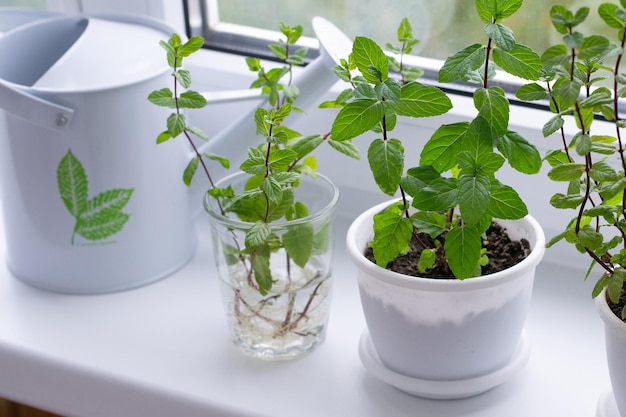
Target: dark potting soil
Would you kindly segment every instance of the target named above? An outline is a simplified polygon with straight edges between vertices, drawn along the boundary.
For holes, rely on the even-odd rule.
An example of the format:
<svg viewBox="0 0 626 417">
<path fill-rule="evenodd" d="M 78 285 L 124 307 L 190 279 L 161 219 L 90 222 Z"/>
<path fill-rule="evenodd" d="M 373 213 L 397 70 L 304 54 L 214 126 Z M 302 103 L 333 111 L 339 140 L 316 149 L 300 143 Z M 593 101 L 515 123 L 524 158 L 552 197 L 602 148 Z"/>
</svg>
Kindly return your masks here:
<svg viewBox="0 0 626 417">
<path fill-rule="evenodd" d="M 503 227 L 493 221 L 486 233 L 486 237 L 482 244 L 490 263 L 482 267 L 482 275 L 494 273 L 508 268 L 520 262 L 527 257 L 531 250 L 529 242 L 525 239 L 517 241 L 512 241 Z M 387 269 L 410 276 L 444 279 L 449 279 L 453 277 L 443 253 L 443 244 L 445 240 L 445 235 L 440 235 L 437 239 L 441 244 L 434 267 L 422 273 L 419 272 L 417 266 L 421 251 L 425 248 L 435 248 L 434 241 L 428 234 L 420 233 L 413 237 L 409 244 L 411 251 L 405 255 L 400 256 L 389 263 Z M 364 254 L 370 261 L 375 262 L 372 249 L 368 246 Z"/>
</svg>

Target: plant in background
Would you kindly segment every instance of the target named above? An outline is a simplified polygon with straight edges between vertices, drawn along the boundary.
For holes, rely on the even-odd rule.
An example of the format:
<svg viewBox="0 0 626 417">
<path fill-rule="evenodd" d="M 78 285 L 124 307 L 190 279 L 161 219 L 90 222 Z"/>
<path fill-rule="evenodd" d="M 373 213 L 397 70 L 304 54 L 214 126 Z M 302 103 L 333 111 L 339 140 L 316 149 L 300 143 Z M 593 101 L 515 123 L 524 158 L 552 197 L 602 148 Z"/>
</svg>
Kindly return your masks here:
<svg viewBox="0 0 626 417">
<path fill-rule="evenodd" d="M 494 218 L 519 219 L 527 215 L 527 207 L 514 189 L 498 180 L 496 174 L 506 161 L 516 170 L 528 174 L 539 172 L 542 160 L 535 147 L 515 132 L 509 130 L 509 102 L 503 89 L 488 83 L 496 74 L 495 65 L 506 72 L 525 79 L 536 80 L 541 66 L 540 57 L 527 47 L 517 43 L 511 30 L 500 22 L 515 13 L 522 5 L 522 0 L 476 0 L 476 9 L 487 33 L 487 44 L 473 44 L 448 58 L 439 72 L 439 81 L 447 83 L 459 80 L 480 84 L 473 93 L 474 104 L 478 113 L 472 121 L 441 125 L 426 143 L 421 153 L 419 165 L 405 170 L 403 143 L 390 135 L 399 116 L 424 117 L 443 114 L 451 108 L 451 102 L 440 89 L 416 82 L 419 72 L 409 70 L 402 65 L 403 58 L 416 43 L 409 22 L 403 19 L 398 31 L 400 60 L 389 59 L 380 47 L 370 39 L 357 36 L 349 60 L 344 60 L 337 72 L 342 79 L 352 84 L 352 88 L 341 93 L 335 103 L 341 108 L 332 126 L 331 137 L 336 141 L 349 140 L 371 130 L 381 136 L 371 142 L 368 152 L 369 165 L 378 186 L 385 194 L 394 195 L 399 192 L 402 199 L 374 217 L 374 236 L 371 245 L 376 263 L 383 268 L 398 257 L 411 251 L 421 252 L 418 263 L 419 275 L 430 276 L 436 268 L 448 271 L 439 276 L 463 278 L 478 276 L 486 260 L 483 237 Z M 399 70 L 400 78 L 390 76 L 390 67 Z M 412 214 L 409 210 L 411 206 L 418 211 Z M 359 76 L 351 75 L 354 70 L 358 70 Z"/>
<path fill-rule="evenodd" d="M 626 159 L 621 129 L 626 127 L 626 122 L 620 118 L 620 99 L 626 96 L 626 77 L 620 70 L 626 39 L 626 12 L 615 4 L 606 3 L 599 5 L 598 14 L 609 27 L 615 29 L 617 45 L 612 44 L 606 37 L 598 35 L 584 36 L 577 28 L 589 17 L 589 7 L 583 7 L 574 12 L 561 5 L 553 6 L 550 11 L 552 24 L 563 37 L 563 43 L 548 48 L 542 56 L 544 68 L 541 74 L 546 86 L 534 83 L 519 88 L 518 97 L 525 100 L 550 100 L 550 110 L 556 114 L 542 127 L 544 136 L 557 136 L 560 140 L 560 147 L 546 153 L 545 160 L 550 164 L 549 179 L 566 184 L 566 192 L 553 195 L 550 202 L 556 209 L 572 209 L 576 214 L 564 231 L 553 238 L 548 246 L 564 240 L 575 246 L 577 250 L 588 255 L 592 261 L 586 277 L 590 275 L 593 266 L 598 265 L 604 270 L 593 290 L 594 298 L 606 287 L 610 300 L 616 305 L 624 292 L 626 276 Z M 592 128 L 596 115 L 614 123 L 614 135 L 594 134 Z M 570 140 L 566 135 L 564 126 L 566 117 L 572 117 L 578 130 Z M 622 308 L 621 317 L 626 320 L 626 308 Z M 601 86 L 600 82 L 607 80 L 610 87 Z M 622 7 L 626 7 L 626 2 L 622 1 Z"/>
</svg>

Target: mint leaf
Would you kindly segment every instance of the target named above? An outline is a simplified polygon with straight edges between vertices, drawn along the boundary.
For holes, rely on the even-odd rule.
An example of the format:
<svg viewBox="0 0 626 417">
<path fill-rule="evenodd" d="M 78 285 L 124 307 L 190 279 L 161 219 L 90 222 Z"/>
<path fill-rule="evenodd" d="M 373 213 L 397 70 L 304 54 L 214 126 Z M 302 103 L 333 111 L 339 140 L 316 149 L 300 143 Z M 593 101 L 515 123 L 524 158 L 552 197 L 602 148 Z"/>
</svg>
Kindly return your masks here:
<svg viewBox="0 0 626 417">
<path fill-rule="evenodd" d="M 78 217 L 87 210 L 88 200 L 88 180 L 84 169 L 81 163 L 73 154 L 70 149 L 61 160 L 57 169 L 57 178 L 58 186 L 61 198 L 68 210 L 74 217 Z"/>
<path fill-rule="evenodd" d="M 389 64 L 388 59 L 381 48 L 373 40 L 363 37 L 356 37 L 352 49 L 352 55 L 357 67 L 363 76 L 369 83 L 374 84 L 384 82 L 388 77 Z"/>
<path fill-rule="evenodd" d="M 329 250 L 331 242 L 331 236 L 330 231 L 331 227 L 330 221 L 326 221 L 319 229 L 314 235 L 313 242 L 312 255 L 320 255 L 325 254 Z"/>
<path fill-rule="evenodd" d="M 352 144 L 349 140 L 345 140 L 340 142 L 329 138 L 328 142 L 331 147 L 336 150 L 345 155 L 354 159 L 360 159 L 360 154 L 358 148 Z"/>
<path fill-rule="evenodd" d="M 567 182 L 579 179 L 581 175 L 585 172 L 585 165 L 577 163 L 568 163 L 556 166 L 549 171 L 548 177 L 554 181 L 563 181 Z"/>
<path fill-rule="evenodd" d="M 445 93 L 438 88 L 430 86 L 426 86 L 415 82 L 410 82 L 402 86 L 400 100 L 394 104 L 394 108 L 399 115 L 414 117 L 426 117 L 444 114 L 452 108 L 452 103 Z"/>
<path fill-rule="evenodd" d="M 195 91 L 186 91 L 181 93 L 179 97 L 178 102 L 180 108 L 202 108 L 206 106 L 207 102 L 204 96 L 199 93 Z"/>
<path fill-rule="evenodd" d="M 459 123 L 448 124 L 440 126 L 424 146 L 420 156 L 420 165 L 427 166 L 429 165 L 439 172 L 444 172 L 452 168 L 456 163 L 456 155 L 461 148 L 463 140 L 470 126 L 468 122 L 457 122 Z"/>
<path fill-rule="evenodd" d="M 554 207 L 558 209 L 573 209 L 578 207 L 584 200 L 584 196 L 580 195 L 565 195 L 560 193 L 556 193 L 558 194 L 553 195 L 550 200 L 550 204 Z"/>
<path fill-rule="evenodd" d="M 507 51 L 512 49 L 516 42 L 512 31 L 507 27 L 499 23 L 489 23 L 485 26 L 485 30 L 487 34 L 494 42 L 498 47 L 502 49 Z"/>
<path fill-rule="evenodd" d="M 529 83 L 531 84 L 522 85 L 516 92 L 516 97 L 521 100 L 526 101 L 532 101 L 543 100 L 548 98 L 548 92 L 546 88 L 536 83 Z"/>
<path fill-rule="evenodd" d="M 489 125 L 495 135 L 499 135 L 503 134 L 507 131 L 509 119 L 509 102 L 505 96 L 505 92 L 499 87 L 491 87 L 487 89 L 479 88 L 474 92 L 474 104 L 480 115 Z"/>
<path fill-rule="evenodd" d="M 354 138 L 371 129 L 382 120 L 384 113 L 384 109 L 382 103 L 377 100 L 357 100 L 347 104 L 340 110 L 333 123 L 331 130 L 331 136 L 334 141 L 344 141 Z"/>
<path fill-rule="evenodd" d="M 497 49 L 493 49 L 493 60 L 497 65 L 507 72 L 518 77 L 529 80 L 537 80 L 539 77 L 539 72 L 542 68 L 541 58 L 531 49 L 523 45 L 517 44 L 509 50 Z"/>
<path fill-rule="evenodd" d="M 475 225 L 482 219 L 489 203 L 490 197 L 490 181 L 488 177 L 483 175 L 472 176 L 468 175 L 461 175 L 458 181 L 458 198 L 462 220 L 468 225 Z"/>
<path fill-rule="evenodd" d="M 204 43 L 204 38 L 197 36 L 192 36 L 188 41 L 183 44 L 177 49 L 178 55 L 182 57 L 186 57 L 197 51 L 203 47 Z"/>
<path fill-rule="evenodd" d="M 245 244 L 246 248 L 256 248 L 266 243 L 271 235 L 271 229 L 270 225 L 265 222 L 261 221 L 256 221 L 250 228 L 246 233 L 245 238 Z"/>
<path fill-rule="evenodd" d="M 591 35 L 584 38 L 579 50 L 578 54 L 578 58 L 581 60 L 593 59 L 603 55 L 603 54 L 607 53 L 610 47 L 610 43 L 608 39 L 603 36 L 597 35 Z"/>
<path fill-rule="evenodd" d="M 467 47 L 453 55 L 447 58 L 440 70 L 438 76 L 439 82 L 446 83 L 450 83 L 464 78 L 472 71 L 476 70 L 481 67 L 486 57 L 486 48 L 481 44 L 474 44 Z"/>
<path fill-rule="evenodd" d="M 177 137 L 180 134 L 185 130 L 186 126 L 185 116 L 181 114 L 173 113 L 167 118 L 167 128 L 173 138 Z"/>
<path fill-rule="evenodd" d="M 529 213 L 528 212 L 527 207 L 516 191 L 511 187 L 493 180 L 490 189 L 490 199 L 487 207 L 487 211 L 491 217 L 503 219 L 520 219 Z"/>
<path fill-rule="evenodd" d="M 270 264 L 270 251 L 268 246 L 266 245 L 260 247 L 253 251 L 251 255 L 252 261 L 252 267 L 254 274 L 255 281 L 259 288 L 259 293 L 262 295 L 266 295 L 271 289 L 273 280 L 272 279 Z"/>
<path fill-rule="evenodd" d="M 404 163 L 404 149 L 401 142 L 396 139 L 391 139 L 384 141 L 381 139 L 376 139 L 370 145 L 368 151 L 368 161 L 375 180 L 380 189 L 385 193 L 390 195 L 394 195 L 398 188 L 403 171 Z"/>
<path fill-rule="evenodd" d="M 516 170 L 522 173 L 529 174 L 535 174 L 540 171 L 542 164 L 541 156 L 537 148 L 517 133 L 512 131 L 507 131 L 504 135 L 499 138 L 496 143 L 497 148 L 508 161 L 511 166 Z"/>
<path fill-rule="evenodd" d="M 598 9 L 598 13 L 602 20 L 610 27 L 616 29 L 623 29 L 625 24 L 624 17 L 618 15 L 619 6 L 611 3 L 602 3 Z"/>
<path fill-rule="evenodd" d="M 175 108 L 176 102 L 174 98 L 173 93 L 169 88 L 163 88 L 163 89 L 152 91 L 148 96 L 148 100 L 152 103 L 158 106 L 171 108 Z"/>
<path fill-rule="evenodd" d="M 493 22 L 494 20 L 498 21 L 513 15 L 521 6 L 524 0 L 476 0 L 475 5 L 480 19 L 485 23 Z"/>
<path fill-rule="evenodd" d="M 544 137 L 547 137 L 559 130 L 564 126 L 564 118 L 560 115 L 555 115 L 543 126 L 542 131 Z"/>
<path fill-rule="evenodd" d="M 459 279 L 464 279 L 473 276 L 481 255 L 481 244 L 480 233 L 475 227 L 467 226 L 453 228 L 448 233 L 444 245 L 445 253 L 450 268 L 454 275 Z"/>
<path fill-rule="evenodd" d="M 374 238 L 370 245 L 373 250 L 376 262 L 380 267 L 385 268 L 388 263 L 402 253 L 406 253 L 409 249 L 408 244 L 411 238 L 413 229 L 410 220 L 404 216 L 404 212 L 400 204 L 393 204 L 383 211 L 374 216 Z"/>
<path fill-rule="evenodd" d="M 183 181 L 186 186 L 190 186 L 193 178 L 196 172 L 199 165 L 199 158 L 196 156 L 191 159 L 184 170 L 183 175 Z"/>
<path fill-rule="evenodd" d="M 173 74 L 178 83 L 184 88 L 186 89 L 190 87 L 191 83 L 191 75 L 189 71 L 187 70 L 182 69 L 175 71 Z"/>
<path fill-rule="evenodd" d="M 442 213 L 427 211 L 418 211 L 411 216 L 411 220 L 413 225 L 419 232 L 429 234 L 432 238 L 436 238 L 438 236 L 445 230 L 447 223 L 446 216 Z"/>
<path fill-rule="evenodd" d="M 435 249 L 424 249 L 420 254 L 418 262 L 418 270 L 422 273 L 434 266 L 436 259 Z"/>
<path fill-rule="evenodd" d="M 313 248 L 314 234 L 313 224 L 309 223 L 303 223 L 287 227 L 288 231 L 282 235 L 282 239 L 283 245 L 288 254 L 291 258 L 299 267 L 304 268 L 308 261 L 312 253 Z"/>
<path fill-rule="evenodd" d="M 277 171 L 286 171 L 289 167 L 291 163 L 295 160 L 297 156 L 296 152 L 290 149 L 278 149 L 274 150 L 270 153 L 269 166 L 272 170 Z"/>
<path fill-rule="evenodd" d="M 406 191 L 413 197 L 412 206 L 420 210 L 429 211 L 443 211 L 454 207 L 458 204 L 459 192 L 457 179 L 451 178 L 439 178 L 430 182 L 426 186 L 422 187 L 411 186 L 411 182 L 418 181 L 411 177 L 403 177 L 401 183 Z"/>
</svg>

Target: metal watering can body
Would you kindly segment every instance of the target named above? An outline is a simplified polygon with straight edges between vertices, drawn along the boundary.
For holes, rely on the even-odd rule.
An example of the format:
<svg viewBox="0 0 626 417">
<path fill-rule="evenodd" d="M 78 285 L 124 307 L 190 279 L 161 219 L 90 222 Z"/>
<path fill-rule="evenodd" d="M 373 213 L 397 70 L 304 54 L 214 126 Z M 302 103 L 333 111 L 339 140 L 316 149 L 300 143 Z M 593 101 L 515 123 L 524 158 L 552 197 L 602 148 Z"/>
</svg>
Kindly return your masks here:
<svg viewBox="0 0 626 417">
<path fill-rule="evenodd" d="M 166 39 L 173 30 L 152 20 L 124 18 L 120 21 L 63 17 L 33 23 L 10 32 L 0 40 L 0 52 L 14 57 L 31 46 L 23 43 L 32 37 L 40 42 L 51 36 L 49 43 L 61 46 L 61 52 L 36 51 L 44 62 L 29 60 L 15 63 L 13 69 L 0 68 L 0 104 L 4 110 L 4 133 L 0 139 L 0 172 L 8 269 L 18 278 L 32 285 L 49 290 L 71 293 L 101 293 L 129 289 L 155 281 L 182 267 L 194 255 L 195 241 L 188 191 L 180 178 L 188 159 L 188 150 L 181 140 L 156 146 L 155 137 L 170 112 L 147 103 L 148 93 L 170 83 L 169 68 L 165 65 L 158 38 Z M 112 42 L 111 49 L 120 48 L 120 38 L 116 40 L 113 32 L 125 29 L 134 37 L 138 27 L 146 40 L 135 47 L 153 49 L 159 61 L 135 60 L 117 54 L 87 62 L 97 54 L 85 54 L 98 45 L 79 45 L 85 36 Z M 106 61 L 130 68 L 103 68 Z M 107 27 L 107 33 L 87 33 Z M 44 43 L 37 48 L 51 48 Z"/>
<path fill-rule="evenodd" d="M 147 102 L 148 93 L 171 83 L 171 75 L 158 41 L 168 39 L 174 29 L 157 21 L 131 16 L 101 16 L 97 17 L 55 17 L 22 26 L 0 38 L 1 56 L 20 58 L 0 65 L 0 106 L 3 110 L 5 134 L 0 137 L 0 174 L 5 230 L 7 264 L 12 273 L 24 282 L 44 289 L 69 293 L 104 293 L 134 288 L 160 279 L 179 269 L 192 257 L 195 248 L 194 215 L 200 207 L 206 184 L 195 180 L 190 191 L 182 182 L 182 173 L 192 154 L 184 140 L 172 140 L 157 146 L 155 139 L 170 111 Z M 301 92 L 300 106 L 308 107 L 338 81 L 332 70 L 339 59 L 348 55 L 351 44 L 342 32 L 324 19 L 316 18 L 314 26 L 321 43 L 321 56 L 306 67 L 295 81 Z M 254 111 L 236 120 L 205 145 L 206 150 L 230 156 L 255 143 Z M 260 97 L 248 91 L 204 94 L 211 103 Z"/>
</svg>

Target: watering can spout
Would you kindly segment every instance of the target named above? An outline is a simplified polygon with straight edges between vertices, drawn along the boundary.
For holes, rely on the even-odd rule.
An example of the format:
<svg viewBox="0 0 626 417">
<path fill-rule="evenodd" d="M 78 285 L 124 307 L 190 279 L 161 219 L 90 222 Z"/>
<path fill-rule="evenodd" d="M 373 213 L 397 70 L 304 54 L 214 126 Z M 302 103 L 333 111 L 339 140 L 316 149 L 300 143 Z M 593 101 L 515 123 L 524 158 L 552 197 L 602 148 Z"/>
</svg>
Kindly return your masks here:
<svg viewBox="0 0 626 417">
<path fill-rule="evenodd" d="M 316 16 L 313 20 L 313 27 L 320 44 L 320 55 L 295 76 L 293 83 L 300 91 L 297 101 L 297 106 L 304 109 L 317 104 L 318 100 L 339 80 L 333 70 L 342 58 L 347 58 L 351 51 L 352 43 L 342 31 L 326 19 Z M 232 159 L 239 158 L 246 155 L 241 155 L 241 149 L 246 149 L 253 143 L 256 132 L 256 124 L 254 120 L 255 108 L 218 133 L 205 144 L 205 149 L 217 154 L 224 155 Z M 255 99 L 261 99 L 260 89 L 252 90 L 203 93 L 209 103 L 214 103 Z M 201 202 L 207 186 L 204 182 L 199 181 L 192 183 L 193 204 L 197 207 L 202 205 L 194 203 Z M 290 116 L 290 120 L 294 121 L 302 113 L 295 113 Z"/>
</svg>

